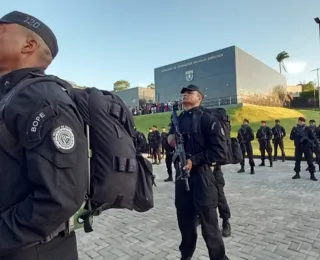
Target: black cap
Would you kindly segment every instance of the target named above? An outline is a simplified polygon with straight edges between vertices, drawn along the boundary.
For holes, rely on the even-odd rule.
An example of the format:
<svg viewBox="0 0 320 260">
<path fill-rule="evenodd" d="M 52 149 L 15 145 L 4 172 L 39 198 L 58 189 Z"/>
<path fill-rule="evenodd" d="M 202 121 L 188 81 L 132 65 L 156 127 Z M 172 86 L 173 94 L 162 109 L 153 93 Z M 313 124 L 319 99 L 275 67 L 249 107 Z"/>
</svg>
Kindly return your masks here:
<svg viewBox="0 0 320 260">
<path fill-rule="evenodd" d="M 305 122 L 306 121 L 304 117 L 299 117 L 298 120 L 302 122 Z"/>
<path fill-rule="evenodd" d="M 202 96 L 204 96 L 199 87 L 195 85 L 191 84 L 192 85 L 188 85 L 187 87 L 182 88 L 181 93 L 182 94 L 186 92 L 187 91 L 195 91 L 199 92 Z"/>
<path fill-rule="evenodd" d="M 30 15 L 18 11 L 14 11 L 5 15 L 0 19 L 0 23 L 17 24 L 22 26 L 32 31 L 42 38 L 43 40 L 47 45 L 50 50 L 53 57 L 53 58 L 57 55 L 58 51 L 58 45 L 57 40 L 54 34 L 48 26 L 38 19 Z"/>
</svg>

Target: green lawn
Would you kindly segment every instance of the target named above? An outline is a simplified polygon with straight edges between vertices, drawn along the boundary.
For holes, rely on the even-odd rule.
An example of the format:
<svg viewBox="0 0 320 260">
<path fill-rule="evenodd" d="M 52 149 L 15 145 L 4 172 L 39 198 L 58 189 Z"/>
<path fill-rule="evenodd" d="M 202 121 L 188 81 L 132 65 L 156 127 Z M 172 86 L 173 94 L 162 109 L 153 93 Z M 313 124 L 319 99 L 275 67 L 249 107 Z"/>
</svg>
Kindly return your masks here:
<svg viewBox="0 0 320 260">
<path fill-rule="evenodd" d="M 236 136 L 237 132 L 241 125 L 243 118 L 249 119 L 251 126 L 255 133 L 260 126 L 260 120 L 266 120 L 269 126 L 273 126 L 275 118 L 281 120 L 281 125 L 285 128 L 287 132 L 287 136 L 284 140 L 285 144 L 286 155 L 293 156 L 294 150 L 293 142 L 289 140 L 290 132 L 292 128 L 296 123 L 299 116 L 304 116 L 306 120 L 315 119 L 319 124 L 319 111 L 305 110 L 295 110 L 282 108 L 272 107 L 255 106 L 251 105 L 246 105 L 240 108 L 232 109 L 227 110 L 232 122 L 232 136 Z M 135 117 L 135 123 L 138 130 L 147 134 L 149 128 L 153 125 L 157 125 L 160 131 L 163 126 L 167 127 L 170 121 L 171 113 L 160 113 L 156 114 L 140 116 Z M 254 154 L 259 155 L 260 153 L 258 149 L 258 142 L 255 140 L 252 142 L 254 150 Z"/>
</svg>

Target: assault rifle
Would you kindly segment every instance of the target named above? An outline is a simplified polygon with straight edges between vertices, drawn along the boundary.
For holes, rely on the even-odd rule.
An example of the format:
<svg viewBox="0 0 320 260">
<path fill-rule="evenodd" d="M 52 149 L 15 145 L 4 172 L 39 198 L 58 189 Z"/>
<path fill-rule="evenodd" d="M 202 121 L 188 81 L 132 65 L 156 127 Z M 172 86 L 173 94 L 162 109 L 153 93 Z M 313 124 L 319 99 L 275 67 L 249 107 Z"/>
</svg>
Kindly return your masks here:
<svg viewBox="0 0 320 260">
<path fill-rule="evenodd" d="M 189 183 L 189 178 L 190 176 L 189 171 L 187 171 L 183 169 L 186 165 L 187 164 L 186 153 L 185 153 L 183 136 L 179 129 L 179 123 L 177 114 L 176 109 L 173 109 L 172 114 L 172 122 L 176 139 L 176 144 L 175 151 L 173 155 L 173 161 L 174 163 L 177 158 L 179 158 L 179 177 L 176 179 L 178 180 L 180 179 L 185 181 L 186 190 L 188 191 L 190 190 Z"/>
</svg>

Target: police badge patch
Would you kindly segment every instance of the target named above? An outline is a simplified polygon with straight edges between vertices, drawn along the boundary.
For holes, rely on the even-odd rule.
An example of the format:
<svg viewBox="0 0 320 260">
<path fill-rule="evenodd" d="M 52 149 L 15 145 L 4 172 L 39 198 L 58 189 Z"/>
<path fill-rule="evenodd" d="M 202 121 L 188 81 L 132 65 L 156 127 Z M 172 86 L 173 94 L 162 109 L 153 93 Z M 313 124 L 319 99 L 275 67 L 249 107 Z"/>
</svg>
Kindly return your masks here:
<svg viewBox="0 0 320 260">
<path fill-rule="evenodd" d="M 185 77 L 186 81 L 190 82 L 191 81 L 193 80 L 194 76 L 193 70 L 190 70 L 185 72 Z"/>
<path fill-rule="evenodd" d="M 72 152 L 75 145 L 75 137 L 71 128 L 67 126 L 63 125 L 54 129 L 52 133 L 52 139 L 55 146 L 59 151 L 63 153 L 67 153 Z"/>
</svg>

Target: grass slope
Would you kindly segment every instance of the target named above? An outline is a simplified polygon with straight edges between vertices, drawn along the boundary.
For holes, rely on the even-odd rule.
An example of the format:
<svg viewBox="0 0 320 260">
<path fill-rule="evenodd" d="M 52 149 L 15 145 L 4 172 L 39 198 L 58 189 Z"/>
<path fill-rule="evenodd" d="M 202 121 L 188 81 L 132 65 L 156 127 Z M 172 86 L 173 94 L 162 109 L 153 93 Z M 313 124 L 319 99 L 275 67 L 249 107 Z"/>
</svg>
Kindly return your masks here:
<svg viewBox="0 0 320 260">
<path fill-rule="evenodd" d="M 309 110 L 295 110 L 283 108 L 276 107 L 272 107 L 249 105 L 244 105 L 243 107 L 234 109 L 228 109 L 227 111 L 231 119 L 232 125 L 232 136 L 236 136 L 238 130 L 241 126 L 243 118 L 247 118 L 250 122 L 250 124 L 255 133 L 260 126 L 260 120 L 266 120 L 268 125 L 271 127 L 274 125 L 274 120 L 277 119 L 281 120 L 281 124 L 286 130 L 288 135 L 284 138 L 286 155 L 293 156 L 294 150 L 293 142 L 289 140 L 290 132 L 292 128 L 296 123 L 298 117 L 303 116 L 308 120 L 313 119 L 318 122 L 319 115 L 319 111 L 317 112 Z M 146 115 L 135 117 L 135 123 L 138 130 L 147 134 L 149 128 L 153 125 L 157 125 L 159 129 L 162 127 L 167 127 L 170 121 L 171 113 L 157 113 L 159 114 Z M 257 139 L 252 142 L 254 150 L 254 154 L 258 155 L 260 154 Z"/>
</svg>

